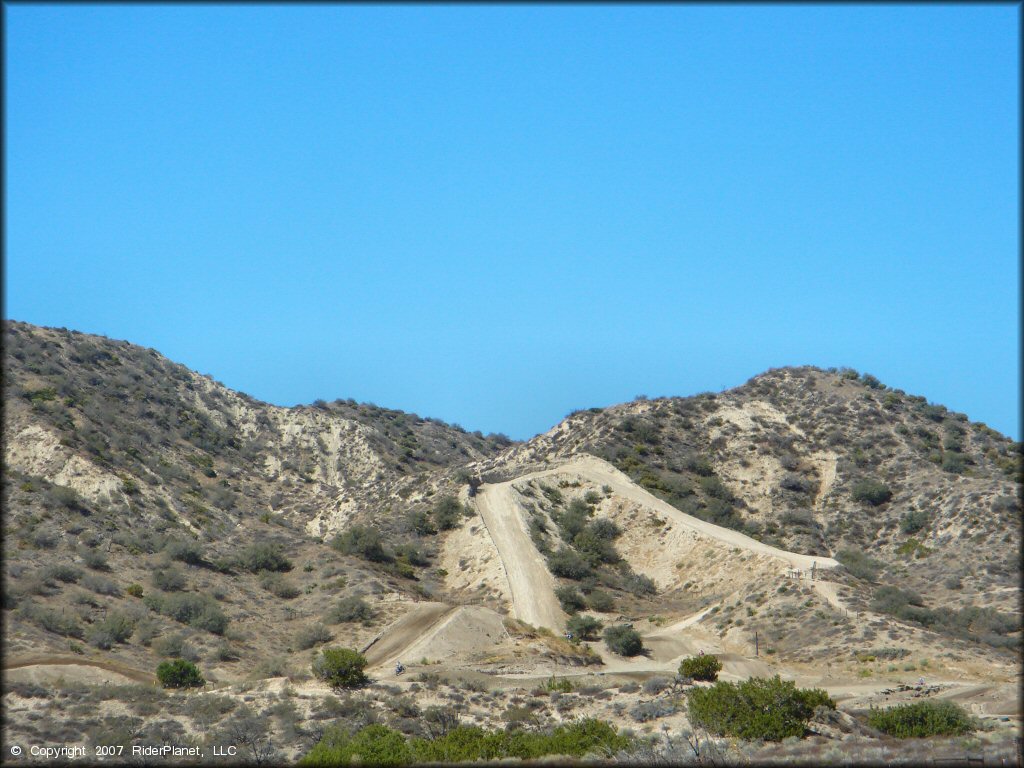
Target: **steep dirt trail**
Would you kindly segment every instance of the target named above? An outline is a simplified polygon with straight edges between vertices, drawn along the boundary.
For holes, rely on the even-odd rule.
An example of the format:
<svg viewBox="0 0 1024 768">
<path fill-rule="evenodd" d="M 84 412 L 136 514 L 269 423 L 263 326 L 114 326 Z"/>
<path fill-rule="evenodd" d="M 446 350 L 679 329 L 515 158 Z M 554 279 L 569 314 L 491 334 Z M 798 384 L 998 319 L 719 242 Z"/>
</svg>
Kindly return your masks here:
<svg viewBox="0 0 1024 768">
<path fill-rule="evenodd" d="M 388 661 L 401 657 L 402 652 L 425 636 L 433 628 L 442 623 L 457 609 L 447 603 L 421 603 L 381 631 L 370 643 L 361 650 L 371 667 L 379 666 Z"/>
<path fill-rule="evenodd" d="M 512 612 L 514 617 L 537 627 L 547 627 L 560 632 L 564 627 L 565 616 L 554 594 L 556 583 L 530 537 L 521 507 L 515 502 L 512 484 L 523 478 L 512 481 L 482 485 L 475 496 L 476 506 L 503 562 L 512 597 Z"/>
<path fill-rule="evenodd" d="M 645 491 L 624 474 L 606 462 L 593 456 L 585 455 L 553 467 L 521 476 L 512 482 L 518 482 L 545 477 L 553 474 L 570 473 L 579 475 L 599 484 L 610 486 L 615 493 L 664 514 L 680 525 L 733 547 L 777 557 L 789 563 L 793 568 L 808 569 L 815 565 L 818 569 L 835 568 L 839 563 L 832 558 L 798 554 L 767 545 L 734 530 L 716 525 L 684 513 L 662 500 Z M 535 551 L 524 527 L 523 531 L 528 545 Z M 511 483 L 502 483 L 505 487 Z"/>
</svg>

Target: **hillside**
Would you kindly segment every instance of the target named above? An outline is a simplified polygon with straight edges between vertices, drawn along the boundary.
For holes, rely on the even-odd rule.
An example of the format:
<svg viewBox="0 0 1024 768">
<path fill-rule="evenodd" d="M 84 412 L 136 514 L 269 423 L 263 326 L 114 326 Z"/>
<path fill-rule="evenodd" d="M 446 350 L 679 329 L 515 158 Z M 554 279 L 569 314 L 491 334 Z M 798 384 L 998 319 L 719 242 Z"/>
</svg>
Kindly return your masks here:
<svg viewBox="0 0 1024 768">
<path fill-rule="evenodd" d="M 293 711 L 292 758 L 316 742 L 318 709 L 336 707 L 328 689 L 309 675 L 310 654 L 329 644 L 363 649 L 391 704 L 374 703 L 378 716 L 416 731 L 401 697 L 419 705 L 451 705 L 476 722 L 501 724 L 526 689 L 557 673 L 593 689 L 593 700 L 531 710 L 538 726 L 589 713 L 623 724 L 633 722 L 600 692 L 674 674 L 681 658 L 703 648 L 722 655 L 725 680 L 770 673 L 827 687 L 850 711 L 879 702 L 901 678 L 923 673 L 942 681 L 929 695 L 961 697 L 986 718 L 1020 713 L 1015 685 L 1020 649 L 1021 447 L 983 425 L 848 369 L 779 368 L 724 393 L 654 399 L 580 411 L 525 444 L 349 399 L 284 409 L 257 401 L 139 346 L 75 332 L 7 321 L 4 331 L 5 675 L 20 686 L 9 699 L 5 737 L 42 735 L 33 715 L 46 698 L 30 685 L 69 676 L 86 683 L 148 681 L 161 658 L 193 658 L 222 698 L 264 691 L 264 727 L 284 738 L 285 721 L 266 719 L 286 686 Z M 176 698 L 125 689 L 162 713 L 142 728 L 144 739 L 200 738 L 199 720 L 174 711 Z M 596 638 L 559 636 L 585 618 L 607 627 L 630 623 L 643 638 L 645 654 L 623 657 Z M 85 709 L 58 718 L 69 743 L 109 726 Z M 677 728 L 687 723 L 683 709 L 667 704 L 654 719 Z M 404 659 L 423 687 L 389 672 L 397 659 Z M 632 692 L 638 706 L 671 694 Z M 459 689 L 490 692 L 468 702 Z"/>
</svg>

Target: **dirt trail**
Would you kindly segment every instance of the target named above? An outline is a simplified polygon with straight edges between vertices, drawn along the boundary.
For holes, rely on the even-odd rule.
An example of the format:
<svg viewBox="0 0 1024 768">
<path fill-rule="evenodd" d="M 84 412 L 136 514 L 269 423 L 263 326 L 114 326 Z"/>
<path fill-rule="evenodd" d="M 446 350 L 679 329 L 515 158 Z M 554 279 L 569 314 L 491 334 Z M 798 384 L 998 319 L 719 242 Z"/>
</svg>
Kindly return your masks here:
<svg viewBox="0 0 1024 768">
<path fill-rule="evenodd" d="M 560 632 L 564 626 L 565 617 L 554 594 L 556 583 L 545 562 L 530 538 L 521 508 L 515 500 L 511 484 L 523 478 L 512 481 L 481 486 L 476 495 L 476 506 L 503 562 L 512 597 L 512 610 L 514 617 L 537 627 L 547 627 Z"/>
<path fill-rule="evenodd" d="M 779 558 L 798 569 L 809 569 L 815 565 L 819 570 L 838 567 L 838 562 L 831 558 L 798 554 L 767 545 L 734 530 L 716 525 L 684 513 L 662 500 L 645 491 L 624 474 L 606 462 L 593 456 L 585 455 L 551 468 L 520 476 L 515 483 L 555 474 L 575 473 L 596 483 L 610 486 L 616 494 L 641 504 L 669 517 L 680 525 L 734 547 Z M 518 515 L 527 545 L 535 552 L 521 519 Z M 505 556 L 499 543 L 499 551 Z"/>
<path fill-rule="evenodd" d="M 3 667 L 4 672 L 26 668 L 60 666 L 93 668 L 113 673 L 141 683 L 155 683 L 156 679 L 154 675 L 113 662 L 105 661 L 94 661 L 72 656 L 48 655 L 5 660 Z"/>
<path fill-rule="evenodd" d="M 408 647 L 417 642 L 434 627 L 444 621 L 456 608 L 447 604 L 430 602 L 417 604 L 414 608 L 385 628 L 361 651 L 367 659 L 369 667 L 378 666 L 397 657 Z"/>
</svg>

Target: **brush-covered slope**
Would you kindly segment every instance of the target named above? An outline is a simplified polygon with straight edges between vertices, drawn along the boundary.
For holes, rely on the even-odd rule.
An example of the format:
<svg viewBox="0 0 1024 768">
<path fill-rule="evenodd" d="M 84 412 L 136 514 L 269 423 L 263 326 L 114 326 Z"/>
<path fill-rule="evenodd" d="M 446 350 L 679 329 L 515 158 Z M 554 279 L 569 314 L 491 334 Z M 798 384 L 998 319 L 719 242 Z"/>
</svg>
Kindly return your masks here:
<svg viewBox="0 0 1024 768">
<path fill-rule="evenodd" d="M 458 488 L 453 478 L 460 463 L 490 456 L 511 443 L 507 438 L 469 433 L 436 420 L 346 400 L 285 409 L 262 403 L 168 360 L 152 349 L 71 331 L 7 322 L 4 329 L 4 479 L 7 652 L 59 652 L 90 643 L 143 670 L 153 667 L 151 640 L 159 636 L 184 637 L 194 654 L 211 658 L 217 674 L 233 675 L 302 650 L 299 634 L 325 623 L 324 635 L 356 642 L 372 632 L 357 608 L 346 620 L 335 620 L 338 601 L 364 594 L 369 601 L 429 594 L 440 587 L 429 568 L 438 549 L 434 511 L 439 499 Z M 117 616 L 134 628 L 133 641 L 108 643 L 103 616 Z M 371 534 L 339 549 L 327 546 L 340 531 L 367 531 Z M 387 618 L 387 610 L 374 608 L 376 624 Z M 223 660 L 212 649 L 223 647 Z"/>
</svg>

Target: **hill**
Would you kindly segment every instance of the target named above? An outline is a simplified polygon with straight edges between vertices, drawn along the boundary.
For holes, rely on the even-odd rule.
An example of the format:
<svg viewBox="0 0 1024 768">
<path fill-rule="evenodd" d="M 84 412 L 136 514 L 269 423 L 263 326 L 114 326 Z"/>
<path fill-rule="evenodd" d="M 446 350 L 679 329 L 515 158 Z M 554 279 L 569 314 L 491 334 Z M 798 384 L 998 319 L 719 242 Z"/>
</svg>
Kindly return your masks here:
<svg viewBox="0 0 1024 768">
<path fill-rule="evenodd" d="M 890 699 L 903 677 L 926 673 L 942 682 L 925 695 L 967 699 L 983 717 L 1020 716 L 1014 684 L 1020 648 L 1021 447 L 980 423 L 848 369 L 778 368 L 723 393 L 653 399 L 575 412 L 546 433 L 523 443 L 348 399 L 287 408 L 261 403 L 135 344 L 10 321 L 4 327 L 5 676 L 13 683 L 5 738 L 42 737 L 36 709 L 58 694 L 31 687 L 55 679 L 121 683 L 121 695 L 152 709 L 138 739 L 200 738 L 208 725 L 235 725 L 234 705 L 258 692 L 261 710 L 249 713 L 280 740 L 292 728 L 293 758 L 317 741 L 318 712 L 335 707 L 328 689 L 309 675 L 310 653 L 337 644 L 364 650 L 380 690 L 393 698 L 336 717 L 383 717 L 415 732 L 415 708 L 449 704 L 479 723 L 502 723 L 523 715 L 523 691 L 556 674 L 592 691 L 567 705 L 528 710 L 537 726 L 591 713 L 622 724 L 638 721 L 615 703 L 660 708 L 650 719 L 678 728 L 689 722 L 667 687 L 647 694 L 629 687 L 673 674 L 682 657 L 704 649 L 721 655 L 725 680 L 770 673 L 827 687 L 848 711 Z M 193 716 L 143 685 L 162 658 L 194 659 L 228 708 Z M 118 708 L 87 686 L 92 706 L 58 717 L 68 744 L 109 728 Z M 643 640 L 644 654 L 628 657 L 578 631 L 584 619 L 598 626 L 631 625 Z M 389 672 L 397 658 L 406 661 L 418 684 Z M 290 719 L 272 715 L 279 695 L 290 701 Z M 602 694 L 618 686 L 618 703 Z"/>
</svg>

